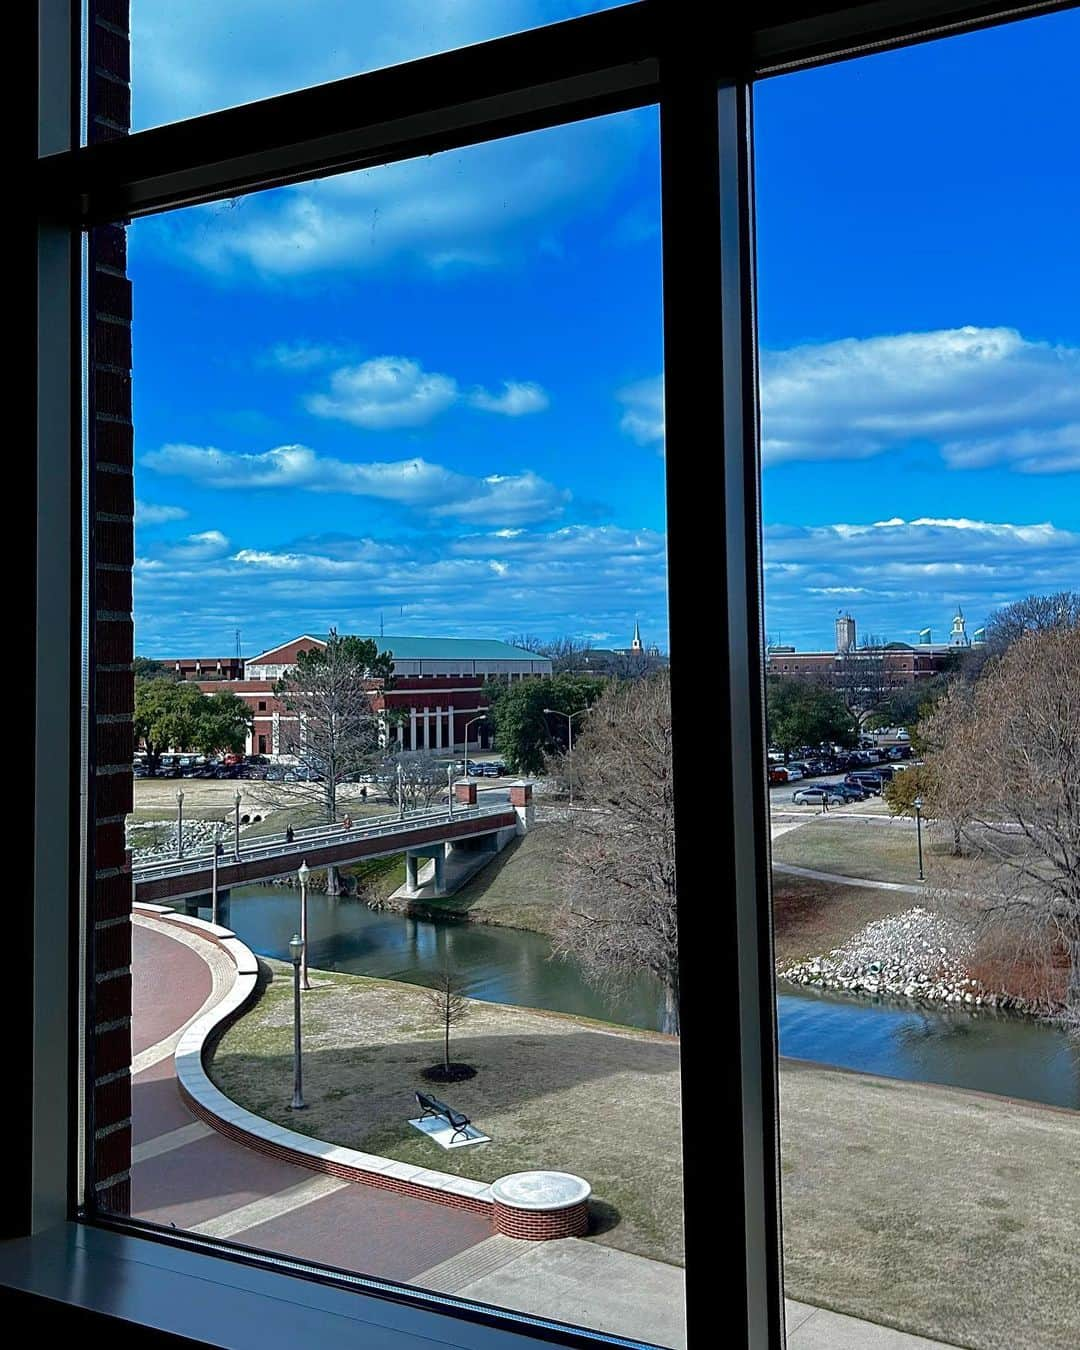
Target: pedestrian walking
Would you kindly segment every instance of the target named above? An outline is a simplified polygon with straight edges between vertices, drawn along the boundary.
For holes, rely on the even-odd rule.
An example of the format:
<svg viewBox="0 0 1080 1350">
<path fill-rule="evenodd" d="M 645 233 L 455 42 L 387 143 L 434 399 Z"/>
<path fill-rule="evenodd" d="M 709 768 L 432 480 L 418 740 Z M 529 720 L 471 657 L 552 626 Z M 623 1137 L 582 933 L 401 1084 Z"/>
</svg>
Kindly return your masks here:
<svg viewBox="0 0 1080 1350">
<path fill-rule="evenodd" d="M 286 842 L 291 843 L 294 839 L 294 832 L 291 823 L 286 826 L 285 836 Z"/>
<path fill-rule="evenodd" d="M 346 831 L 352 828 L 352 821 L 350 816 L 347 812 L 343 819 L 343 827 Z"/>
</svg>

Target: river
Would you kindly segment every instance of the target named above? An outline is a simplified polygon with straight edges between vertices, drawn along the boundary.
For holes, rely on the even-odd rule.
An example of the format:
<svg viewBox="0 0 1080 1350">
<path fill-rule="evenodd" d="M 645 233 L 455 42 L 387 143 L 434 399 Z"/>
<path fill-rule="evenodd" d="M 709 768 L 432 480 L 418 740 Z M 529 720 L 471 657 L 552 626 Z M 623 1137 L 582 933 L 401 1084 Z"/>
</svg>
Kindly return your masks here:
<svg viewBox="0 0 1080 1350">
<path fill-rule="evenodd" d="M 1010 1015 L 914 1007 L 906 1004 L 818 993 L 782 984 L 778 1000 L 780 1054 L 910 1080 L 940 1083 L 1080 1110 L 1080 1041 L 1049 1025 Z M 420 921 L 389 911 L 374 912 L 358 901 L 309 895 L 309 962 L 312 967 L 426 984 L 448 963 L 470 996 L 483 1000 L 545 1009 L 651 1029 L 658 1028 L 663 1004 L 657 982 L 642 976 L 617 993 L 596 989 L 573 962 L 551 959 L 549 941 L 541 934 L 474 923 Z M 250 887 L 232 891 L 230 922 L 240 938 L 261 955 L 287 959 L 287 944 L 298 925 L 298 895 L 290 889 Z"/>
</svg>

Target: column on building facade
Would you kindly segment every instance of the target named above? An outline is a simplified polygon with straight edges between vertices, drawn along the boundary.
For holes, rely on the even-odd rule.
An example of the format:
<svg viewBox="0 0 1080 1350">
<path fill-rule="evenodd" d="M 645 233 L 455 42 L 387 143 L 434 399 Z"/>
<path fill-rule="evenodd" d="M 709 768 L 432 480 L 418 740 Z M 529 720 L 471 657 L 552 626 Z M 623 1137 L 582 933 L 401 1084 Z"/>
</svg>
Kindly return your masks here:
<svg viewBox="0 0 1080 1350">
<path fill-rule="evenodd" d="M 443 737 L 442 706 L 436 706 L 435 713 L 436 749 L 443 749 Z"/>
<path fill-rule="evenodd" d="M 417 747 L 417 712 L 415 707 L 410 707 L 409 713 L 410 717 L 410 743 L 409 748 L 414 751 Z"/>
<path fill-rule="evenodd" d="M 404 722 L 398 722 L 396 728 L 396 738 L 399 751 L 403 748 L 404 734 Z"/>
<path fill-rule="evenodd" d="M 426 705 L 423 710 L 423 747 L 425 751 L 431 748 L 430 719 L 430 709 Z"/>
<path fill-rule="evenodd" d="M 448 709 L 448 745 L 451 750 L 456 749 L 455 732 L 454 718 L 455 712 L 453 705 L 450 705 Z"/>
<path fill-rule="evenodd" d="M 272 753 L 276 755 L 280 754 L 280 713 L 275 711 L 272 716 Z"/>
</svg>

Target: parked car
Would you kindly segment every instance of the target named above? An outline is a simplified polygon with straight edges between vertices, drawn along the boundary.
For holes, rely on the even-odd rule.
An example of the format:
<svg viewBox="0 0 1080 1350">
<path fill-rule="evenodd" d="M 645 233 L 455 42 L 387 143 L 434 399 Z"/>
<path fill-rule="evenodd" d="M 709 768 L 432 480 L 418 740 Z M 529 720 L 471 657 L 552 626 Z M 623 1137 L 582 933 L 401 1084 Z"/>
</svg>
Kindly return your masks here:
<svg viewBox="0 0 1080 1350">
<path fill-rule="evenodd" d="M 786 766 L 787 778 L 788 781 L 797 781 L 804 777 L 803 771 L 791 764 Z"/>
<path fill-rule="evenodd" d="M 793 802 L 800 804 L 843 804 L 845 798 L 834 791 L 830 786 L 815 786 L 798 789 L 793 795 Z"/>
<path fill-rule="evenodd" d="M 874 795 L 881 795 L 883 788 L 883 779 L 876 772 L 864 771 L 858 771 L 845 777 L 844 782 L 864 789 Z"/>
<path fill-rule="evenodd" d="M 846 802 L 851 801 L 864 801 L 870 795 L 863 787 L 847 782 L 832 785 L 831 789 Z"/>
<path fill-rule="evenodd" d="M 768 781 L 770 786 L 784 784 L 788 782 L 788 774 L 784 767 L 777 765 L 770 765 L 768 772 Z"/>
</svg>

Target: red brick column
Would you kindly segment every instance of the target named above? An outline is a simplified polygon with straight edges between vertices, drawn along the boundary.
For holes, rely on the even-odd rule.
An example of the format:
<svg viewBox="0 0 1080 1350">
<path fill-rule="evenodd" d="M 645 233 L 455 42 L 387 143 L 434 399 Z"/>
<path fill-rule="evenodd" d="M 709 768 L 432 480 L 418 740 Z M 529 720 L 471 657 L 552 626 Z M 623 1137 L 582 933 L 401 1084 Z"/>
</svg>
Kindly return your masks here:
<svg viewBox="0 0 1080 1350">
<path fill-rule="evenodd" d="M 459 783 L 454 786 L 454 798 L 457 803 L 468 806 L 473 806 L 477 804 L 477 785 L 474 783 Z"/>
<path fill-rule="evenodd" d="M 88 294 L 91 330 L 88 390 L 90 475 L 89 480 L 90 695 L 90 864 L 92 883 L 88 953 L 88 1134 L 93 1140 L 87 1203 L 92 1207 L 123 1214 L 130 1211 L 131 1112 L 131 875 L 124 820 L 132 805 L 133 699 L 132 569 L 134 548 L 133 451 L 131 384 L 131 287 L 126 275 L 126 239 L 123 225 L 94 228 L 89 237 Z M 88 137 L 92 144 L 127 134 L 130 125 L 129 0 L 90 0 L 89 15 Z"/>
</svg>

